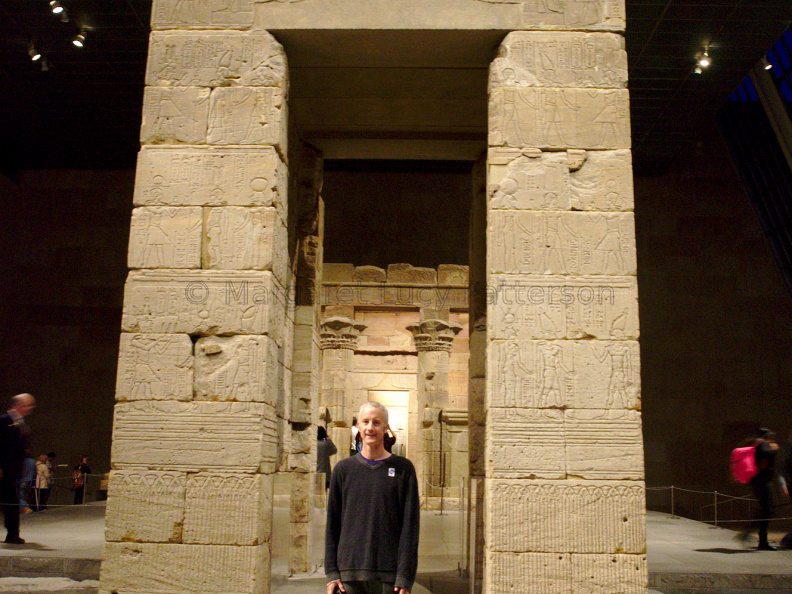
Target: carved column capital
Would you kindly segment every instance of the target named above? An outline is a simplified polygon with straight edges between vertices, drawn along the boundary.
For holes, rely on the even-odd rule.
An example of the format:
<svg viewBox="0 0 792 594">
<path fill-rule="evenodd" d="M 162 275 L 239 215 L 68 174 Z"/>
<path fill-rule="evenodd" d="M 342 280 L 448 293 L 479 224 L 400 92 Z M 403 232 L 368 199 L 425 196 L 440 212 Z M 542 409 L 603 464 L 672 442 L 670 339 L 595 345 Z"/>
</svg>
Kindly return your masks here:
<svg viewBox="0 0 792 594">
<path fill-rule="evenodd" d="M 320 329 L 320 333 L 321 349 L 343 349 L 354 350 L 361 332 L 365 330 L 367 326 L 345 317 L 339 316 L 332 316 L 321 322 Z"/>
<path fill-rule="evenodd" d="M 462 330 L 462 326 L 459 324 L 438 319 L 428 319 L 426 320 L 408 325 L 407 329 L 412 332 L 416 348 L 419 352 L 432 351 L 450 351 L 454 337 Z"/>
</svg>

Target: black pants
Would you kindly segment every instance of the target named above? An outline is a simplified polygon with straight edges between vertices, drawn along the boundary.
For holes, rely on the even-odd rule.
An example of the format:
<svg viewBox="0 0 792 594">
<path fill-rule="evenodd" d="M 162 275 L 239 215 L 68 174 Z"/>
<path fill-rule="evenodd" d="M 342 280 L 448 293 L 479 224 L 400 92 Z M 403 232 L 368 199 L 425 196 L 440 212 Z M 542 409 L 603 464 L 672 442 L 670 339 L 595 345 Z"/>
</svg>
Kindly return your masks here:
<svg viewBox="0 0 792 594">
<path fill-rule="evenodd" d="M 385 583 L 373 580 L 371 581 L 365 581 L 343 582 L 343 585 L 346 591 L 346 594 L 394 594 L 394 585 L 391 583 Z"/>
<path fill-rule="evenodd" d="M 84 503 L 85 484 L 81 486 L 74 489 L 74 497 L 73 501 L 74 505 L 79 505 Z"/>
<path fill-rule="evenodd" d="M 760 546 L 768 544 L 768 531 L 769 521 L 772 515 L 772 504 L 771 483 L 764 481 L 751 482 L 753 493 L 757 500 L 760 508 L 758 519 L 754 521 L 753 526 L 758 528 L 759 542 Z"/>
<path fill-rule="evenodd" d="M 17 485 L 17 477 L 11 476 L 6 476 L 5 472 L 3 478 L 0 482 L 0 502 L 1 500 L 4 516 L 4 522 L 7 533 L 7 538 L 19 538 L 20 516 L 19 495 Z"/>
</svg>

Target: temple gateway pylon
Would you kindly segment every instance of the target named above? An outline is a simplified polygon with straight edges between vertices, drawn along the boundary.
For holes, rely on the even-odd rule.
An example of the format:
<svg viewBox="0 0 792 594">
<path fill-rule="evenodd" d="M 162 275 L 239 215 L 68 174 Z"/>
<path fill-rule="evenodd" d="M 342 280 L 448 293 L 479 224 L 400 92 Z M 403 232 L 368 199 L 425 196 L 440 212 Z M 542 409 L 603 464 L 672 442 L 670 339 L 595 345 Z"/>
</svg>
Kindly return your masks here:
<svg viewBox="0 0 792 594">
<path fill-rule="evenodd" d="M 470 519 L 475 542 L 474 586 L 485 594 L 647 591 L 638 337 L 638 313 L 626 53 L 620 32 L 625 28 L 624 0 L 154 0 L 125 294 L 101 592 L 123 594 L 173 593 L 262 594 L 269 592 L 274 474 L 291 473 L 292 570 L 307 569 L 315 428 L 321 413 L 337 432 L 349 424 L 341 400 L 322 374 L 321 354 L 355 345 L 330 345 L 329 329 L 356 328 L 353 318 L 322 325 L 322 159 L 446 159 L 474 161 L 483 153 L 474 181 L 471 250 L 469 447 L 479 506 Z M 418 463 L 431 465 L 431 448 Z"/>
</svg>

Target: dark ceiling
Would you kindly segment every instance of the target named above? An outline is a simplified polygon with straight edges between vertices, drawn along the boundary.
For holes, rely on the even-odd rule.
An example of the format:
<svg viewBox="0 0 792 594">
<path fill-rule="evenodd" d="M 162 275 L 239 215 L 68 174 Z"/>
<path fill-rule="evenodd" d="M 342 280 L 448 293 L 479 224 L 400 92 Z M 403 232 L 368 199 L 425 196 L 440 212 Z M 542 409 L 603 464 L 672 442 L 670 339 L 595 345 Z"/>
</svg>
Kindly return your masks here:
<svg viewBox="0 0 792 594">
<path fill-rule="evenodd" d="M 62 0 L 69 21 L 52 14 L 47 0 L 1 0 L 0 5 L 0 79 L 2 86 L 0 170 L 11 178 L 20 169 L 133 169 L 136 158 L 151 7 L 151 0 Z M 695 141 L 700 130 L 755 63 L 792 22 L 791 0 L 747 2 L 740 0 L 627 0 L 627 49 L 629 56 L 634 163 L 637 176 L 662 174 L 680 151 Z M 708 46 L 713 63 L 702 75 L 694 74 L 695 58 Z M 85 47 L 78 50 L 70 41 L 84 29 L 87 35 Z M 32 42 L 47 62 L 32 62 L 28 54 Z"/>
</svg>

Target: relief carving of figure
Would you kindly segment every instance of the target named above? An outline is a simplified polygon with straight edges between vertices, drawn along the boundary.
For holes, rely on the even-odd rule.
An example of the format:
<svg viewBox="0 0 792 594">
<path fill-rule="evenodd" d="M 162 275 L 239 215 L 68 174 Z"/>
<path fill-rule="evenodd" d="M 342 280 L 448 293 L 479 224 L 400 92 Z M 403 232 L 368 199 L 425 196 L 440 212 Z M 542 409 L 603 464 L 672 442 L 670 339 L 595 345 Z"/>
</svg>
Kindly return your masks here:
<svg viewBox="0 0 792 594">
<path fill-rule="evenodd" d="M 571 375 L 572 371 L 566 365 L 563 360 L 563 353 L 561 347 L 556 344 L 546 341 L 540 341 L 538 349 L 542 357 L 540 365 L 540 374 L 542 378 L 542 384 L 540 394 L 540 406 L 547 407 L 563 407 L 565 404 L 563 389 L 564 384 L 561 379 L 561 370 Z"/>
<path fill-rule="evenodd" d="M 599 353 L 593 345 L 592 350 L 599 363 L 604 363 L 609 356 L 611 363 L 611 375 L 608 388 L 608 396 L 606 407 L 611 408 L 618 402 L 624 409 L 630 406 L 628 389 L 632 386 L 633 370 L 630 347 L 622 343 L 613 342 L 606 345 L 603 352 Z"/>
</svg>

